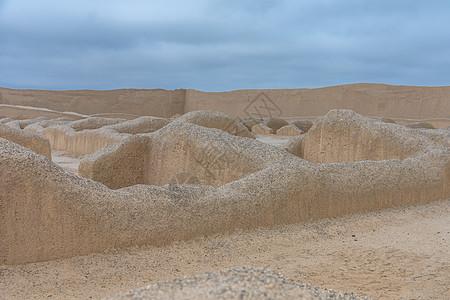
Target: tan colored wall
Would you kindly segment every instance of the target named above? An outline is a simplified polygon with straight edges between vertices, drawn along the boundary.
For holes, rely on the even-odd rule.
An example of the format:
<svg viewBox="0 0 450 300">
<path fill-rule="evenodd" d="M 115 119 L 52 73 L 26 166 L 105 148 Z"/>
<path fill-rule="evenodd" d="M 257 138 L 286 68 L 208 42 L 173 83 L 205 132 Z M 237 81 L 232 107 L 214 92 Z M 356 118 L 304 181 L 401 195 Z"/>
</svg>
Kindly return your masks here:
<svg viewBox="0 0 450 300">
<path fill-rule="evenodd" d="M 314 164 L 306 161 L 283 150 L 251 139 L 233 136 L 220 131 L 182 122 L 174 122 L 152 135 L 151 147 L 161 148 L 171 140 L 173 144 L 182 137 L 188 143 L 195 143 L 198 151 L 194 155 L 220 153 L 223 144 L 229 145 L 223 158 L 213 165 L 214 171 L 219 164 L 225 164 L 225 170 L 244 168 L 255 171 L 237 180 L 215 187 L 204 185 L 166 185 L 162 186 L 138 185 L 117 190 L 112 190 L 99 183 L 67 173 L 47 159 L 4 139 L 0 140 L 0 264 L 16 264 L 49 260 L 139 245 L 161 245 L 175 241 L 190 239 L 195 237 L 258 227 L 293 223 L 338 216 L 355 212 L 377 210 L 394 206 L 429 202 L 450 197 L 450 148 L 433 142 L 416 131 L 408 137 L 428 145 L 413 156 L 400 160 L 368 161 Z M 387 130 L 392 130 L 394 125 L 388 125 Z"/>
<path fill-rule="evenodd" d="M 21 127 L 15 128 L 4 124 L 0 124 L 0 138 L 6 139 L 13 142 L 18 144 L 46 157 L 51 158 L 51 150 L 49 141 L 46 137 L 39 134 L 24 131 L 19 128 Z"/>
<path fill-rule="evenodd" d="M 421 139 L 413 138 L 417 133 L 413 130 L 400 125 L 383 123 L 385 122 L 360 117 L 352 111 L 344 110 L 332 110 L 317 121 L 315 125 L 311 128 L 306 136 L 304 150 L 304 159 L 314 163 L 357 161 L 372 160 L 377 161 L 393 159 L 403 159 L 414 156 L 418 153 L 425 152 L 429 144 L 425 143 Z"/>
<path fill-rule="evenodd" d="M 23 106 L 23 107 L 12 105 L 4 104 L 0 104 L 0 118 L 10 118 L 18 120 L 25 119 L 31 119 L 40 117 L 57 118 L 66 117 L 75 120 L 81 119 L 87 117 L 87 116 L 82 115 L 75 113 L 54 111 L 47 109 L 33 107 L 29 107 Z M 3 91 L 0 87 L 0 93 Z"/>
<path fill-rule="evenodd" d="M 99 91 L 87 90 L 65 91 L 29 90 L 17 90 L 4 88 L 0 88 L 0 104 L 7 104 L 28 106 L 46 108 L 58 111 L 64 111 L 75 112 L 89 115 L 101 113 L 123 113 L 137 115 L 141 116 L 145 115 L 163 117 L 169 117 L 175 114 L 183 112 L 184 104 L 185 91 L 181 89 L 177 90 L 169 91 L 161 89 L 148 90 L 136 89 L 128 89 Z"/>
<path fill-rule="evenodd" d="M 395 86 L 382 84 L 352 84 L 314 89 L 286 89 L 242 90 L 223 92 L 205 92 L 181 89 L 169 91 L 160 89 L 150 90 L 125 89 L 119 90 L 97 91 L 86 90 L 68 91 L 20 90 L 0 88 L 0 104 L 24 105 L 47 108 L 59 111 L 71 111 L 89 115 L 96 114 L 115 113 L 130 115 L 126 118 L 145 115 L 163 117 L 169 117 L 175 114 L 199 110 L 212 110 L 224 112 L 232 116 L 241 118 L 256 117 L 253 110 L 255 105 L 261 106 L 265 103 L 274 110 L 272 117 L 282 117 L 289 120 L 297 117 L 320 116 L 325 114 L 332 109 L 350 109 L 367 116 L 385 116 L 395 118 L 428 119 L 433 118 L 450 118 L 450 87 Z M 265 113 L 261 107 L 260 111 Z"/>
<path fill-rule="evenodd" d="M 143 116 L 132 120 L 128 120 L 96 117 L 79 120 L 64 124 L 58 124 L 58 121 L 50 120 L 40 122 L 26 126 L 25 131 L 36 133 L 47 137 L 53 150 L 58 150 L 81 155 L 90 154 L 109 145 L 116 143 L 134 134 L 153 132 L 168 124 L 169 120 L 161 118 Z M 49 125 L 44 128 L 41 124 Z"/>
<path fill-rule="evenodd" d="M 196 184 L 209 185 L 217 187 L 244 177 L 263 168 L 264 160 L 255 157 L 252 151 L 247 150 L 245 145 L 253 145 L 253 139 L 247 138 L 241 140 L 239 146 L 229 141 L 225 132 L 217 131 L 217 136 L 223 136 L 223 138 L 211 139 L 207 128 L 188 123 L 174 122 L 153 134 L 149 146 L 149 150 L 146 154 L 146 184 L 156 185 L 175 184 Z M 270 161 L 276 160 L 275 154 Z M 243 151 L 237 151 L 241 146 Z M 233 166 L 229 166 L 231 161 Z"/>
<path fill-rule="evenodd" d="M 251 159 L 242 152 L 234 153 L 235 146 L 224 141 L 212 141 L 209 137 L 207 129 L 200 133 L 198 128 L 210 128 L 220 129 L 234 135 L 255 139 L 244 125 L 224 114 L 211 111 L 198 111 L 186 114 L 170 124 L 164 119 L 158 120 L 166 122 L 167 128 L 163 128 L 153 134 L 144 136 L 127 138 L 120 143 L 113 145 L 87 156 L 81 161 L 78 175 L 101 182 L 110 188 L 116 189 L 137 184 L 162 185 L 169 184 L 199 184 L 217 186 L 239 179 L 257 170 L 255 166 L 261 163 L 259 159 L 248 166 Z M 115 128 L 119 131 L 118 127 L 126 124 L 138 126 L 137 121 L 148 117 L 142 117 L 138 119 L 106 127 Z M 227 161 L 235 161 L 236 167 L 232 170 L 227 169 Z M 227 136 L 224 132 L 220 131 L 220 134 Z M 118 166 L 124 167 L 122 171 Z M 191 132 L 190 128 L 195 128 Z"/>
<path fill-rule="evenodd" d="M 171 122 L 167 119 L 147 116 L 143 116 L 135 119 L 104 127 L 104 129 L 110 129 L 114 130 L 119 133 L 136 134 L 153 132 L 165 126 Z"/>
<path fill-rule="evenodd" d="M 200 111 L 189 112 L 180 117 L 176 119 L 179 122 L 186 122 L 209 128 L 214 128 L 222 130 L 230 134 L 238 136 L 250 138 L 254 139 L 255 137 L 248 129 L 248 128 L 243 125 L 239 119 L 233 118 L 228 115 L 221 112 L 214 111 L 210 110 L 202 110 Z"/>
<path fill-rule="evenodd" d="M 82 155 L 88 154 L 115 143 L 131 135 L 129 134 L 120 134 L 113 130 L 104 129 L 75 131 L 72 127 L 65 125 L 50 126 L 46 128 L 42 128 L 37 124 L 33 124 L 26 127 L 25 131 L 31 132 L 43 135 L 49 140 L 52 150 L 64 151 L 75 154 Z"/>
<path fill-rule="evenodd" d="M 191 90 L 187 90 L 186 97 L 185 112 L 202 109 L 212 109 L 243 118 L 247 118 L 246 109 L 250 104 L 248 112 L 252 112 L 251 103 L 256 100 L 255 104 L 262 106 L 262 102 L 258 98 L 263 92 L 267 97 L 260 98 L 272 108 L 274 108 L 271 100 L 282 112 L 274 110 L 274 117 L 292 118 L 302 116 L 322 116 L 332 109 L 350 109 L 358 113 L 369 116 L 383 116 L 403 118 L 450 118 L 450 87 L 395 86 L 380 84 L 352 84 L 346 85 L 313 89 L 244 90 L 214 93 Z M 265 111 L 262 107 L 259 111 Z"/>
<path fill-rule="evenodd" d="M 134 136 L 123 141 L 97 151 L 95 154 L 86 156 L 80 163 L 78 172 L 80 176 L 94 180 L 102 183 L 110 188 L 115 189 L 126 187 L 138 184 L 146 184 L 147 164 L 147 156 L 149 145 L 149 136 Z"/>
<path fill-rule="evenodd" d="M 117 142 L 131 135 L 128 134 L 119 134 L 112 130 L 85 130 L 77 132 L 66 126 L 53 126 L 47 128 L 43 131 L 43 135 L 47 136 L 50 141 L 51 146 L 53 150 L 59 150 L 81 155 L 92 153 L 100 149 Z"/>
</svg>

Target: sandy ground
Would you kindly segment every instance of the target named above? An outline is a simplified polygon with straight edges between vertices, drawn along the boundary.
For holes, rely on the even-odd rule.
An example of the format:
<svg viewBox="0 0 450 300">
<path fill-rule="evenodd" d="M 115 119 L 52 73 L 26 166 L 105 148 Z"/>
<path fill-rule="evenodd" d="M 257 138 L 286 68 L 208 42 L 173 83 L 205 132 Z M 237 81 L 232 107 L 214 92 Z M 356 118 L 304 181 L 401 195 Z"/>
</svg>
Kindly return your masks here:
<svg viewBox="0 0 450 300">
<path fill-rule="evenodd" d="M 450 199 L 419 206 L 413 206 L 359 214 L 303 224 L 287 225 L 269 229 L 260 229 L 197 239 L 157 248 L 151 247 L 83 256 L 54 261 L 14 266 L 0 266 L 0 299 L 96 299 L 160 281 L 238 266 L 261 266 L 270 268 L 294 280 L 328 288 L 354 292 L 380 299 L 450 299 Z"/>
<path fill-rule="evenodd" d="M 256 135 L 256 139 L 264 143 L 273 145 L 278 146 L 282 146 L 288 142 L 294 136 L 287 136 L 267 135 Z"/>
<path fill-rule="evenodd" d="M 62 167 L 65 171 L 70 172 L 76 174 L 78 174 L 78 168 L 82 156 L 77 156 L 64 151 L 57 151 L 53 150 L 52 153 L 52 161 L 56 164 Z"/>
</svg>

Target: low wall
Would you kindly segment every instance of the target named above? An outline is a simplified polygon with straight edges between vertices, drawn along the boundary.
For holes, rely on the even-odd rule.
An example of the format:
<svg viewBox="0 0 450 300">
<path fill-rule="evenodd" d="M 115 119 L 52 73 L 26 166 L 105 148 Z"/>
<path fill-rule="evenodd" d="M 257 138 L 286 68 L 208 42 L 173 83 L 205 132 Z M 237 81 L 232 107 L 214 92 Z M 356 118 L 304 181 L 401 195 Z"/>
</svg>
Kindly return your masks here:
<svg viewBox="0 0 450 300">
<path fill-rule="evenodd" d="M 26 131 L 38 133 L 48 138 L 52 150 L 64 151 L 75 154 L 82 155 L 88 154 L 115 143 L 129 136 L 129 134 L 120 134 L 112 130 L 101 129 L 97 130 L 88 130 L 78 131 L 66 125 L 50 126 L 46 128 L 39 127 L 39 125 L 30 125 L 32 126 L 27 126 Z"/>
<path fill-rule="evenodd" d="M 58 150 L 80 155 L 90 154 L 109 145 L 111 145 L 135 134 L 152 132 L 161 128 L 170 122 L 166 119 L 145 116 L 132 120 L 117 119 L 94 117 L 96 118 L 88 118 L 60 125 L 51 125 L 52 122 L 59 122 L 50 120 L 29 125 L 24 130 L 39 134 L 47 137 L 53 150 Z M 45 123 L 46 127 L 40 125 Z"/>
<path fill-rule="evenodd" d="M 0 124 L 0 138 L 6 139 L 29 149 L 37 153 L 47 157 L 51 159 L 51 149 L 49 140 L 44 136 L 37 134 L 24 131 L 19 128 L 15 128 L 4 124 Z"/>
<path fill-rule="evenodd" d="M 221 166 L 222 173 L 244 168 L 251 171 L 240 178 L 217 186 L 191 184 L 139 185 L 113 190 L 100 183 L 65 172 L 50 161 L 19 145 L 0 138 L 0 264 L 17 264 L 55 259 L 142 245 L 160 245 L 201 236 L 259 227 L 293 223 L 332 217 L 363 211 L 377 210 L 400 205 L 415 204 L 450 198 L 450 149 L 434 142 L 418 132 L 402 133 L 426 146 L 412 156 L 403 159 L 313 164 L 281 149 L 251 139 L 229 135 L 222 131 L 180 122 L 173 122 L 151 136 L 147 154 L 156 146 L 163 150 L 165 144 L 183 138 L 185 143 L 196 145 L 196 151 L 190 154 L 206 162 L 203 166 L 205 172 L 211 164 L 212 175 Z M 396 133 L 395 125 L 386 124 L 385 130 Z M 142 156 L 128 158 L 140 166 Z M 173 168 L 171 176 L 176 176 L 185 170 Z M 378 121 L 365 120 L 371 126 L 379 126 Z M 128 152 L 117 151 L 118 159 Z M 222 144 L 229 145 L 224 156 Z M 356 120 L 364 117 L 353 114 Z M 207 138 L 211 143 L 203 143 Z M 166 129 L 166 134 L 159 134 Z M 235 159 L 241 155 L 243 159 Z"/>
<path fill-rule="evenodd" d="M 414 156 L 425 151 L 429 143 L 424 143 L 422 139 L 414 138 L 417 132 L 400 125 L 392 124 L 387 124 L 383 122 L 367 118 L 361 117 L 351 111 L 345 110 L 333 110 L 320 118 L 306 136 L 304 150 L 304 159 L 314 163 L 357 161 L 372 160 L 377 161 L 395 159 L 403 159 Z"/>
<path fill-rule="evenodd" d="M 208 128 L 220 129 L 220 133 L 226 135 L 226 133 L 251 139 L 256 138 L 241 123 L 225 114 L 211 111 L 199 111 L 188 113 L 174 121 L 169 126 L 167 120 L 153 118 L 153 121 L 166 121 L 151 132 L 161 129 L 150 135 L 142 135 L 125 139 L 121 143 L 113 145 L 85 157 L 81 162 L 78 175 L 101 182 L 111 188 L 116 189 L 137 184 L 162 185 L 167 184 L 206 184 L 217 186 L 236 180 L 256 170 L 254 165 L 251 169 L 243 167 L 252 159 L 240 152 L 237 156 L 225 158 L 220 156 L 230 155 L 233 146 L 221 140 L 217 141 L 210 141 Z M 126 129 L 129 133 L 133 124 L 134 131 L 139 128 L 139 121 L 149 117 L 142 117 L 134 120 L 107 127 L 113 128 L 121 132 Z M 223 165 L 224 159 L 243 162 L 235 167 L 232 172 L 224 170 L 228 167 Z M 202 134 L 197 130 L 190 130 L 190 128 L 204 128 Z M 167 125 L 164 129 L 162 125 Z M 140 132 L 145 132 L 142 128 Z M 131 126 L 123 126 L 127 124 Z"/>
<path fill-rule="evenodd" d="M 121 142 L 102 149 L 91 155 L 86 156 L 81 162 L 79 166 L 78 173 L 80 176 L 100 182 L 113 189 L 117 189 L 138 184 L 146 184 L 147 164 L 147 154 L 149 150 L 149 136 L 132 136 Z"/>
<path fill-rule="evenodd" d="M 2 104 L 0 104 L 0 118 L 10 118 L 18 120 L 25 119 L 31 119 L 41 117 L 47 117 L 52 119 L 57 118 L 65 117 L 70 119 L 75 120 L 81 119 L 87 117 L 87 116 L 75 113 L 54 111 L 44 108 L 40 108 L 29 106 L 30 107 Z M 0 92 L 1 94 L 1 87 Z"/>
</svg>

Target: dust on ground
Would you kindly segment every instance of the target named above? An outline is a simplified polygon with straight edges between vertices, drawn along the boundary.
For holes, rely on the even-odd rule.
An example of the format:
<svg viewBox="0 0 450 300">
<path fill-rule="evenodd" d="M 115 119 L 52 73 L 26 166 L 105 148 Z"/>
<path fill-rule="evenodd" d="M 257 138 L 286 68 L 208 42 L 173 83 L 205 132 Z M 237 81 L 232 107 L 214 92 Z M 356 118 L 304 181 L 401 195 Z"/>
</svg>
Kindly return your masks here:
<svg viewBox="0 0 450 300">
<path fill-rule="evenodd" d="M 56 164 L 62 167 L 65 171 L 70 172 L 76 174 L 78 174 L 78 169 L 82 156 L 80 155 L 76 155 L 69 153 L 65 151 L 57 151 L 53 150 L 52 153 L 52 161 Z"/>
<path fill-rule="evenodd" d="M 302 224 L 286 225 L 270 229 L 259 229 L 180 242 L 163 247 L 136 248 L 123 251 L 95 254 L 53 261 L 13 266 L 0 266 L 0 299 L 96 299 L 161 281 L 238 266 L 258 266 L 269 267 L 291 279 L 327 288 L 353 292 L 379 299 L 450 299 L 450 256 L 449 252 L 450 228 L 450 199 L 424 205 L 390 209 L 378 212 L 364 213 Z"/>
</svg>

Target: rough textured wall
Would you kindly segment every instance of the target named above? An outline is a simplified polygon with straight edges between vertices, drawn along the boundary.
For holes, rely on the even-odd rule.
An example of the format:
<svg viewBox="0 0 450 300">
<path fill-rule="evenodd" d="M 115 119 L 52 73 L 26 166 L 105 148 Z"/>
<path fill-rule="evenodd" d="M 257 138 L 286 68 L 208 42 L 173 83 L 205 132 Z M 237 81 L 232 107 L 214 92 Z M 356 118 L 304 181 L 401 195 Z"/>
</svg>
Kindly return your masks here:
<svg viewBox="0 0 450 300">
<path fill-rule="evenodd" d="M 18 90 L 0 88 L 0 104 L 24 105 L 36 107 L 42 107 L 60 111 L 71 111 L 89 115 L 96 114 L 104 114 L 101 116 L 119 116 L 123 114 L 128 118 L 145 115 L 163 117 L 199 110 L 213 110 L 226 113 L 233 117 L 244 119 L 251 117 L 261 118 L 272 117 L 291 118 L 309 116 L 322 116 L 332 109 L 350 109 L 367 116 L 386 116 L 394 118 L 410 118 L 414 119 L 441 118 L 450 118 L 450 87 L 393 86 L 382 84 L 351 84 L 313 89 L 286 89 L 242 90 L 223 92 L 205 92 L 181 89 L 169 91 L 161 89 L 148 90 L 128 89 L 101 91 L 84 90 L 70 91 Z"/>
<path fill-rule="evenodd" d="M 450 197 L 450 149 L 429 139 L 417 130 L 407 138 L 425 145 L 412 156 L 404 159 L 313 164 L 283 150 L 252 139 L 234 136 L 217 129 L 211 129 L 184 122 L 173 122 L 157 132 L 151 134 L 150 153 L 153 147 L 164 149 L 163 145 L 169 143 L 175 145 L 177 138 L 183 135 L 185 143 L 195 145 L 196 152 L 190 153 L 209 162 L 207 155 L 218 154 L 224 171 L 245 168 L 253 172 L 241 178 L 216 187 L 196 184 L 137 185 L 113 191 L 100 183 L 67 173 L 47 159 L 25 148 L 0 138 L 0 264 L 16 264 L 54 259 L 129 247 L 135 245 L 160 245 L 179 240 L 184 240 L 206 235 L 265 226 L 271 226 L 338 216 L 361 211 L 377 210 L 394 206 L 428 202 Z M 379 126 L 379 122 L 355 114 L 354 119 L 361 119 L 371 126 Z M 387 124 L 386 130 L 398 134 L 395 124 Z M 221 145 L 227 145 L 226 154 L 221 155 Z M 242 154 L 242 159 L 236 159 L 236 153 Z M 211 144 L 220 147 L 209 148 Z M 158 134 L 167 129 L 166 134 Z M 217 170 L 214 162 L 212 170 Z"/>
<path fill-rule="evenodd" d="M 118 145 L 113 145 L 101 151 L 88 156 L 81 161 L 78 175 L 101 182 L 111 188 L 115 189 L 142 183 L 155 185 L 174 184 L 204 184 L 216 186 L 239 179 L 250 173 L 255 172 L 260 164 L 260 158 L 251 164 L 248 162 L 252 159 L 241 151 L 235 151 L 240 147 L 220 140 L 211 140 L 207 129 L 198 129 L 198 125 L 203 127 L 219 129 L 234 135 L 254 139 L 253 135 L 239 122 L 225 114 L 209 111 L 197 111 L 186 114 L 154 134 L 144 136 L 140 139 L 136 137 L 126 139 Z M 227 161 L 241 161 L 234 170 L 229 170 Z M 134 120 L 119 124 L 105 127 L 110 128 L 120 126 L 127 123 L 136 125 Z M 121 173 L 115 166 L 116 162 L 126 168 Z M 142 151 L 142 140 L 147 140 L 147 145 L 145 152 Z M 130 159 L 140 160 L 138 164 L 133 163 Z M 139 181 L 133 181 L 135 177 Z M 136 167 L 130 168 L 127 165 Z"/>
<path fill-rule="evenodd" d="M 230 117 L 229 115 L 223 113 L 210 110 L 201 110 L 197 111 L 189 112 L 178 118 L 177 117 L 177 121 L 190 123 L 198 125 L 209 128 L 214 128 L 222 130 L 229 133 L 233 135 L 245 137 L 254 139 L 255 137 L 238 119 Z"/>
<path fill-rule="evenodd" d="M 60 150 L 82 155 L 92 153 L 107 146 L 118 142 L 134 134 L 152 132 L 157 130 L 168 124 L 169 120 L 161 118 L 149 117 L 145 116 L 130 120 L 94 117 L 66 123 L 56 120 L 48 120 L 32 124 L 26 127 L 25 130 L 31 132 L 43 135 L 47 137 L 53 150 Z"/>
<path fill-rule="evenodd" d="M 88 155 L 80 163 L 78 172 L 80 176 L 94 180 L 102 183 L 110 188 L 115 189 L 126 187 L 138 184 L 146 184 L 146 178 L 147 156 L 149 145 L 149 136 L 133 136 L 123 141 L 112 145 L 95 152 L 95 155 Z"/>
<path fill-rule="evenodd" d="M 383 116 L 403 118 L 450 118 L 450 87 L 393 86 L 382 84 L 351 84 L 346 85 L 312 89 L 283 89 L 261 90 L 242 90 L 216 93 L 187 90 L 185 112 L 202 109 L 212 109 L 243 118 L 257 117 L 260 112 L 263 118 L 268 116 L 269 109 L 272 117 L 281 117 L 285 118 L 307 116 L 322 116 L 332 109 L 350 109 L 358 113 L 368 116 Z"/>
<path fill-rule="evenodd" d="M 147 90 L 141 89 L 127 89 L 100 91 L 86 90 L 62 91 L 30 90 L 19 90 L 0 88 L 1 104 L 23 105 L 28 106 L 46 108 L 58 111 L 67 111 L 90 115 L 100 113 L 120 113 L 133 114 L 138 116 L 145 115 L 163 117 L 169 117 L 178 113 L 183 113 L 184 106 L 185 90 L 180 89 L 171 91 L 160 89 Z"/>
<path fill-rule="evenodd" d="M 361 116 L 350 110 L 332 110 L 318 120 L 312 129 L 311 128 L 306 136 L 304 148 L 304 159 L 314 163 L 356 161 L 371 160 L 378 161 L 392 159 L 404 159 L 425 151 L 430 144 L 420 138 L 416 138 L 417 132 L 399 125 L 386 123 L 381 121 L 369 119 Z"/>
<path fill-rule="evenodd" d="M 119 124 L 107 126 L 106 129 L 111 129 L 116 131 L 119 133 L 136 134 L 153 132 L 167 125 L 170 121 L 167 119 L 147 116 L 143 116 L 132 120 L 127 121 Z"/>
<path fill-rule="evenodd" d="M 147 158 L 147 170 L 146 183 L 154 185 L 177 184 L 185 183 L 218 186 L 240 179 L 263 168 L 267 160 L 272 161 L 281 160 L 286 156 L 276 148 L 270 150 L 263 144 L 253 144 L 254 140 L 249 138 L 241 139 L 229 139 L 230 134 L 215 129 L 216 138 L 210 139 L 210 129 L 192 124 L 181 122 L 174 122 L 152 135 Z M 261 154 L 255 157 L 255 152 Z"/>
<path fill-rule="evenodd" d="M 29 107 L 22 107 L 14 105 L 3 104 L 2 105 L 0 101 L 0 118 L 10 118 L 18 120 L 23 119 L 30 119 L 39 117 L 58 118 L 64 117 L 69 119 L 76 120 L 81 119 L 87 117 L 87 116 L 75 113 L 54 111 L 45 108 Z M 0 93 L 2 92 L 2 88 L 0 88 Z"/>
<path fill-rule="evenodd" d="M 92 153 L 109 145 L 116 143 L 131 135 L 129 134 L 121 134 L 109 129 L 98 129 L 77 131 L 71 127 L 66 125 L 62 125 L 50 126 L 46 128 L 39 127 L 36 123 L 26 127 L 26 131 L 28 131 L 44 135 L 50 142 L 52 150 L 66 151 L 70 153 L 82 155 Z"/>
<path fill-rule="evenodd" d="M 24 131 L 19 128 L 15 128 L 4 124 L 0 124 L 0 137 L 11 141 L 32 150 L 41 155 L 51 158 L 51 152 L 50 143 L 48 139 L 44 136 L 37 134 L 29 132 Z"/>
</svg>

